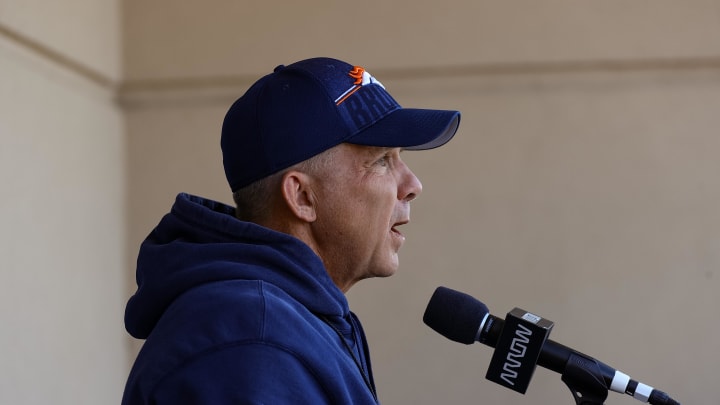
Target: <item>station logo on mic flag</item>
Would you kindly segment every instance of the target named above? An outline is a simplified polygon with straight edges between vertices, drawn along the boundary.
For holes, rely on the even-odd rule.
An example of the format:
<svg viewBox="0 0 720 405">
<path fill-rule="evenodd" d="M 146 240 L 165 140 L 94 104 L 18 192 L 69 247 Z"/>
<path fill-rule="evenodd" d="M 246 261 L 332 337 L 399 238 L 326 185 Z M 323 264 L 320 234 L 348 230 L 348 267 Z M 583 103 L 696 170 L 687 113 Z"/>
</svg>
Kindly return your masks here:
<svg viewBox="0 0 720 405">
<path fill-rule="evenodd" d="M 494 353 L 486 375 L 487 379 L 513 390 L 524 394 L 529 385 L 542 349 L 553 327 L 553 322 L 540 317 L 519 308 L 515 308 L 508 313 Z"/>
</svg>

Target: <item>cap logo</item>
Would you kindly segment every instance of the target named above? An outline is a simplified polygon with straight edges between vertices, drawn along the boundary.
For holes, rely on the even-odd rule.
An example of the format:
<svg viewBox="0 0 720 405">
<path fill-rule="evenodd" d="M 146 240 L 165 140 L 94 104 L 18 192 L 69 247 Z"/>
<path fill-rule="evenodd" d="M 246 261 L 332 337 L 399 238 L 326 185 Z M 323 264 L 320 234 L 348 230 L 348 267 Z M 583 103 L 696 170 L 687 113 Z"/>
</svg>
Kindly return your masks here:
<svg viewBox="0 0 720 405">
<path fill-rule="evenodd" d="M 341 104 L 349 97 L 353 94 L 363 86 L 369 84 L 376 84 L 384 89 L 384 87 L 381 82 L 380 82 L 371 75 L 363 68 L 359 66 L 354 66 L 348 74 L 351 78 L 355 79 L 352 86 L 339 96 L 335 101 L 337 106 Z"/>
<path fill-rule="evenodd" d="M 359 85 L 363 83 L 363 78 L 365 71 L 365 69 L 361 67 L 357 66 L 355 66 L 349 73 L 348 75 L 352 78 L 356 79 L 355 80 L 354 85 Z"/>
</svg>

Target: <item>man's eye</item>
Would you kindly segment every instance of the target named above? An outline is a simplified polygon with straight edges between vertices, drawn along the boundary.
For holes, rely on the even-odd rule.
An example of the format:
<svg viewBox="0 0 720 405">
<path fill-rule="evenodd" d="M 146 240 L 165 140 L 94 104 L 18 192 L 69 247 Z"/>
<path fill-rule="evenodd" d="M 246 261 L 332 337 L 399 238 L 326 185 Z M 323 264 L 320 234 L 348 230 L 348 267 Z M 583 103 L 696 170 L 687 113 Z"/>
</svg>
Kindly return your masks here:
<svg viewBox="0 0 720 405">
<path fill-rule="evenodd" d="M 389 157 L 386 155 L 385 155 L 376 162 L 377 165 L 383 166 L 387 166 L 389 163 Z"/>
</svg>

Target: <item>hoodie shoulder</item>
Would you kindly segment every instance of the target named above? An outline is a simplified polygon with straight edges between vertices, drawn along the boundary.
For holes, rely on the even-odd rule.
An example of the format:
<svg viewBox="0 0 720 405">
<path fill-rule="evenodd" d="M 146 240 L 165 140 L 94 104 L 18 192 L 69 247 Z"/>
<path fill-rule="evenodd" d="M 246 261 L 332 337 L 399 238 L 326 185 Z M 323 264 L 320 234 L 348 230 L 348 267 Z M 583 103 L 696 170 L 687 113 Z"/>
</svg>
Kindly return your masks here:
<svg viewBox="0 0 720 405">
<path fill-rule="evenodd" d="M 168 379 L 181 379 L 207 371 L 209 375 L 216 375 L 209 367 L 230 354 L 252 356 L 261 353 L 281 359 L 283 363 L 298 363 L 292 367 L 307 368 L 308 361 L 304 361 L 299 353 L 307 351 L 303 344 L 317 342 L 319 347 L 327 347 L 327 342 L 320 343 L 323 339 L 321 332 L 324 328 L 322 321 L 286 293 L 274 286 L 261 281 L 217 281 L 197 287 L 178 297 L 166 311 L 141 349 L 129 378 L 126 395 L 142 392 L 146 395 L 156 390 Z M 238 378 L 248 379 L 253 376 L 242 374 L 253 368 L 243 367 L 230 367 L 232 363 L 227 363 L 228 372 L 241 373 Z"/>
<path fill-rule="evenodd" d="M 212 282 L 195 288 L 174 301 L 157 325 L 138 356 L 125 389 L 126 403 L 134 403 L 131 398 L 152 398 L 157 404 L 186 403 L 232 403 L 253 400 L 263 403 L 303 403 L 314 404 L 351 403 L 361 397 L 372 400 L 362 380 L 358 380 L 356 365 L 339 342 L 337 334 L 324 320 L 277 286 L 261 281 L 241 281 Z"/>
</svg>

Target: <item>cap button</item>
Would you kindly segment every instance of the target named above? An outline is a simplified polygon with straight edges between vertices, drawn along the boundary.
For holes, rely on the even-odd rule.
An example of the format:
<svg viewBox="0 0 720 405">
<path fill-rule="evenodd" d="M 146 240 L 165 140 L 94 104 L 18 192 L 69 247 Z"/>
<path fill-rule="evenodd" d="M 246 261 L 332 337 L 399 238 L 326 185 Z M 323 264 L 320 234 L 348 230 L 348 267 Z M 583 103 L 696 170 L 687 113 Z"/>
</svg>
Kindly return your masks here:
<svg viewBox="0 0 720 405">
<path fill-rule="evenodd" d="M 285 67 L 285 65 L 281 65 L 283 64 L 279 65 L 274 69 L 275 74 L 276 73 L 279 72 L 279 71 L 284 69 Z"/>
</svg>

